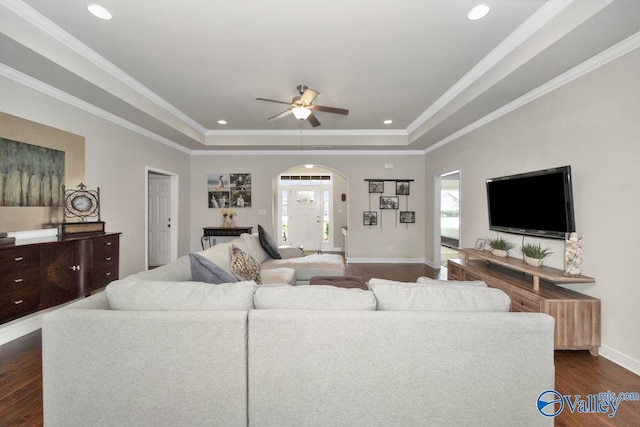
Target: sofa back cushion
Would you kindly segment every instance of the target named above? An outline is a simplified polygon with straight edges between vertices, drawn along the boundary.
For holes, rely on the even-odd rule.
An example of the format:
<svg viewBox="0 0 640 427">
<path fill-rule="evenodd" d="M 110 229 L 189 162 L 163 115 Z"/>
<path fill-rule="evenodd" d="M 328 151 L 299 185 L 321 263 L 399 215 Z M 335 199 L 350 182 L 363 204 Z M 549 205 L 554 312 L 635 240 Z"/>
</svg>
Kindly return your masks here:
<svg viewBox="0 0 640 427">
<path fill-rule="evenodd" d="M 158 311 L 167 310 L 249 310 L 253 308 L 253 299 L 257 284 L 252 281 L 215 285 L 199 282 L 180 282 L 140 280 L 130 278 L 112 282 L 105 290 L 109 304 L 113 310 L 154 310 Z"/>
<path fill-rule="evenodd" d="M 432 284 L 399 284 L 373 283 L 369 281 L 369 287 L 373 292 L 377 301 L 377 309 L 381 311 L 391 310 L 404 311 L 441 311 L 464 312 L 509 312 L 511 301 L 507 294 L 501 290 L 493 288 L 450 284 L 444 285 Z"/>
<path fill-rule="evenodd" d="M 283 309 L 306 310 L 367 310 L 372 311 L 376 309 L 376 301 L 372 292 L 354 288 L 343 288 L 321 285 L 312 286 L 308 285 L 301 285 L 297 286 L 281 286 L 259 287 L 256 291 L 254 298 L 255 309 Z"/>
<path fill-rule="evenodd" d="M 244 248 L 242 249 L 246 251 L 261 264 L 266 260 L 271 258 L 267 252 L 263 248 L 260 242 L 259 238 L 258 233 L 251 234 L 243 233 L 240 237 L 241 241 L 246 245 L 246 249 Z"/>
</svg>

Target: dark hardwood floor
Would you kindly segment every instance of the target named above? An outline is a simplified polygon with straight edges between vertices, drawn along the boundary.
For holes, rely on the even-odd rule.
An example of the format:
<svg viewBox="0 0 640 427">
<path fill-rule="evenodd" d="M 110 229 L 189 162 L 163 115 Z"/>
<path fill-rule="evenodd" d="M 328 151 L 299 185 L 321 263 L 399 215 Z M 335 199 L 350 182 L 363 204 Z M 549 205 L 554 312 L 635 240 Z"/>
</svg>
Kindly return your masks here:
<svg viewBox="0 0 640 427">
<path fill-rule="evenodd" d="M 39 426 L 43 424 L 42 418 L 41 333 L 36 331 L 0 347 L 0 427 L 18 426 Z M 562 395 L 580 395 L 584 397 L 602 392 L 640 392 L 640 377 L 600 356 L 592 356 L 586 351 L 557 351 L 555 355 L 556 375 L 555 389 Z M 555 426 L 601 427 L 606 426 L 640 426 L 640 401 L 627 401 L 620 404 L 615 417 L 611 418 L 604 414 L 571 413 L 567 408 L 555 418 Z M 412 264 L 349 264 L 346 275 L 362 276 L 366 281 L 373 277 L 405 281 L 414 281 L 420 276 L 438 277 L 440 273 L 424 265 Z"/>
</svg>

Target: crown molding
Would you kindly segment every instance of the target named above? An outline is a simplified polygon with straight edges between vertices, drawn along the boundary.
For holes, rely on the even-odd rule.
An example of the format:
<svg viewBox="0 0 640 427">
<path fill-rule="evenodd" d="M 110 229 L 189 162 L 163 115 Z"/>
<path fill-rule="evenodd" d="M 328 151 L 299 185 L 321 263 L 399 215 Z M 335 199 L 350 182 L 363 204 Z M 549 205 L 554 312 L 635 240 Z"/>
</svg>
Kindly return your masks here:
<svg viewBox="0 0 640 427">
<path fill-rule="evenodd" d="M 443 139 L 428 147 L 422 151 L 426 154 L 444 146 L 477 129 L 527 104 L 536 100 L 565 85 L 570 83 L 603 66 L 639 48 L 640 48 L 640 31 L 624 40 L 553 79 L 476 121 Z"/>
<path fill-rule="evenodd" d="M 360 155 L 385 156 L 393 155 L 402 156 L 414 156 L 418 155 L 422 156 L 426 153 L 422 150 L 324 150 L 320 151 L 304 150 L 192 150 L 190 155 L 197 156 L 234 156 L 249 155 L 272 156 L 362 156 Z"/>
<path fill-rule="evenodd" d="M 407 133 L 411 134 L 435 115 L 464 91 L 486 74 L 507 56 L 575 0 L 555 0 L 544 4 L 528 19 L 504 40 L 449 89 L 406 128 Z"/>
<path fill-rule="evenodd" d="M 168 102 L 87 46 L 22 1 L 14 0 L 0 0 L 0 4 L 7 8 L 27 22 L 40 30 L 53 39 L 57 41 L 101 70 L 175 117 L 204 135 L 207 129 L 201 125 L 189 116 Z"/>
<path fill-rule="evenodd" d="M 191 154 L 190 150 L 168 139 L 102 109 L 51 86 L 5 65 L 0 63 L 0 75 L 16 82 L 24 86 L 77 108 L 88 113 L 96 116 L 151 139 L 187 154 Z"/>
</svg>

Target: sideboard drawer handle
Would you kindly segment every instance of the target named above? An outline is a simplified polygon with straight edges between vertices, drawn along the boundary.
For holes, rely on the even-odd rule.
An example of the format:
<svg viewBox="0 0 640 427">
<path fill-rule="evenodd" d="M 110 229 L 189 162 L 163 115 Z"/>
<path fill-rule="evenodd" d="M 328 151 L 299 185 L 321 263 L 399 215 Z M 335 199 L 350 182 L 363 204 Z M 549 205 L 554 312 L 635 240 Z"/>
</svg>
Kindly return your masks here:
<svg viewBox="0 0 640 427">
<path fill-rule="evenodd" d="M 105 273 L 106 278 L 107 277 L 111 275 L 113 273 L 109 272 L 106 272 L 108 273 Z"/>
<path fill-rule="evenodd" d="M 22 256 L 18 256 L 20 257 L 15 257 L 14 260 L 16 261 L 20 261 L 24 260 L 24 257 Z"/>
<path fill-rule="evenodd" d="M 15 279 L 14 282 L 15 283 L 20 283 L 24 281 L 24 279 L 22 278 L 17 278 L 19 279 Z"/>
<path fill-rule="evenodd" d="M 107 257 L 106 256 L 105 261 L 111 261 L 112 258 L 111 257 Z"/>
<path fill-rule="evenodd" d="M 107 246 L 111 246 L 112 244 L 112 242 L 106 242 L 105 245 Z"/>
<path fill-rule="evenodd" d="M 18 305 L 24 302 L 24 300 L 17 300 L 13 302 L 15 303 L 13 304 Z"/>
</svg>

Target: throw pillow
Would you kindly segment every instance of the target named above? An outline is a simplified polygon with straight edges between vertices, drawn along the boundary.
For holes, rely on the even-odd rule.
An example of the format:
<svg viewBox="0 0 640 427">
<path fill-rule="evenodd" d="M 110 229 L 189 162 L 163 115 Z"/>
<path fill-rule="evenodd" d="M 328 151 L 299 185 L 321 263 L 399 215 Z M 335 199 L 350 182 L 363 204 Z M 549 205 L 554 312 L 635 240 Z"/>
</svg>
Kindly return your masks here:
<svg viewBox="0 0 640 427">
<path fill-rule="evenodd" d="M 193 253 L 189 254 L 191 266 L 191 280 L 194 281 L 215 284 L 230 283 L 237 282 L 237 279 L 222 268 L 201 255 Z"/>
<path fill-rule="evenodd" d="M 253 257 L 236 246 L 232 244 L 232 253 L 231 270 L 238 280 L 248 281 L 251 280 L 255 281 L 257 284 L 261 284 L 260 267 L 260 263 Z"/>
<path fill-rule="evenodd" d="M 281 259 L 281 255 L 278 248 L 277 244 L 274 240 L 266 231 L 261 225 L 258 225 L 259 240 L 262 247 L 269 256 L 274 259 Z"/>
</svg>

